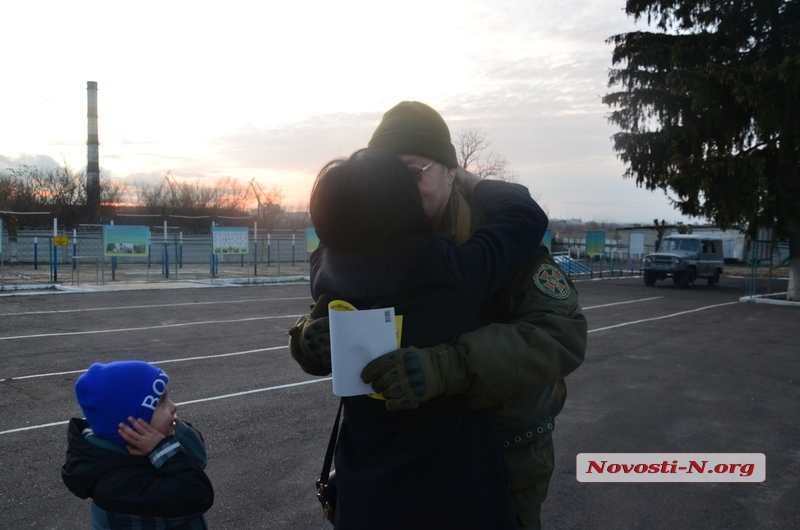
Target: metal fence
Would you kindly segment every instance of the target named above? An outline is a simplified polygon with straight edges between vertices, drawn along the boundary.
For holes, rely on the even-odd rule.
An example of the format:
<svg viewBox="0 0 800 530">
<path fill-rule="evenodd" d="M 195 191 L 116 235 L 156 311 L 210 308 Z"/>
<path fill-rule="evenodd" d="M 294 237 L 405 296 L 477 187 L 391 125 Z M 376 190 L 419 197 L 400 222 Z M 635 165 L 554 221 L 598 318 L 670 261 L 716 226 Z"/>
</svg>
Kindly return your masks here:
<svg viewBox="0 0 800 530">
<path fill-rule="evenodd" d="M 789 243 L 769 240 L 756 240 L 747 242 L 745 253 L 746 261 L 725 262 L 725 274 L 747 278 L 744 296 L 755 296 L 780 298 L 785 296 L 788 287 L 789 267 Z M 586 244 L 571 244 L 553 245 L 555 258 L 563 270 L 572 278 L 604 278 L 642 275 L 642 264 L 646 253 L 655 251 L 652 246 L 645 248 L 645 255 L 631 255 L 627 245 L 606 245 L 602 255 L 594 256 L 586 256 Z"/>
<path fill-rule="evenodd" d="M 101 231 L 65 232 L 58 234 L 67 246 L 54 246 L 56 235 L 47 230 L 19 232 L 14 238 L 4 232 L 0 254 L 0 289 L 12 289 L 27 285 L 75 285 L 88 284 L 233 280 L 245 282 L 269 278 L 308 276 L 309 270 L 306 232 L 281 231 L 274 233 L 250 232 L 248 254 L 213 254 L 211 233 L 188 235 L 175 230 L 159 233 L 157 227 L 152 229 L 148 257 L 108 257 L 104 255 Z M 631 255 L 627 245 L 607 245 L 601 255 L 586 256 L 585 245 L 553 243 L 553 254 L 558 264 L 573 279 L 598 278 L 614 278 L 640 276 L 644 255 Z M 752 241 L 749 246 L 747 262 L 734 265 L 726 264 L 726 272 L 749 277 L 745 296 L 779 296 L 787 288 L 789 243 L 772 241 Z"/>
<path fill-rule="evenodd" d="M 790 254 L 788 242 L 783 242 L 767 240 L 757 240 L 750 243 L 747 277 L 748 279 L 745 295 L 752 297 L 756 296 L 782 298 L 788 289 L 789 261 Z"/>
<path fill-rule="evenodd" d="M 585 256 L 581 258 L 576 257 L 575 253 L 568 251 L 553 252 L 554 259 L 566 274 L 574 279 L 585 278 L 605 278 L 638 276 L 642 274 L 641 269 L 643 256 L 625 254 L 621 252 L 610 252 L 595 256 Z"/>
<path fill-rule="evenodd" d="M 118 283 L 232 279 L 246 280 L 287 276 L 307 276 L 309 268 L 305 234 L 287 233 L 259 233 L 257 238 L 251 235 L 247 254 L 213 254 L 211 235 L 186 235 L 177 232 L 151 235 L 147 257 L 109 257 L 104 255 L 101 232 L 87 233 L 55 234 L 45 231 L 28 231 L 11 237 L 4 233 L 0 255 L 0 289 L 9 289 L 24 285 L 58 284 L 67 285 Z M 66 241 L 66 246 L 55 245 Z"/>
</svg>

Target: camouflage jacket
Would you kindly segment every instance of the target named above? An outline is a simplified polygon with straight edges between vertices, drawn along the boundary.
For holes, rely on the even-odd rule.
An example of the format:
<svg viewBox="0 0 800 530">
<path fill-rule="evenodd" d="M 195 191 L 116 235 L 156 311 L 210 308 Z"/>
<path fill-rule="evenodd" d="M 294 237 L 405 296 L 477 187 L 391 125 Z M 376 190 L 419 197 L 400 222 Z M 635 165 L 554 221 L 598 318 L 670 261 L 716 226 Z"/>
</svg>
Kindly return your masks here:
<svg viewBox="0 0 800 530">
<path fill-rule="evenodd" d="M 464 358 L 470 383 L 468 392 L 463 396 L 466 406 L 475 409 L 497 407 L 496 425 L 505 446 L 526 441 L 525 433 L 539 429 L 538 435 L 553 430 L 552 418 L 558 413 L 566 396 L 563 379 L 583 362 L 587 343 L 587 322 L 579 305 L 577 288 L 555 262 L 543 245 L 527 265 L 483 307 L 484 326 L 461 336 L 455 341 Z M 460 242 L 466 239 L 472 231 L 482 224 L 481 213 L 472 208 L 460 189 L 454 188 L 446 214 L 444 231 Z"/>
</svg>

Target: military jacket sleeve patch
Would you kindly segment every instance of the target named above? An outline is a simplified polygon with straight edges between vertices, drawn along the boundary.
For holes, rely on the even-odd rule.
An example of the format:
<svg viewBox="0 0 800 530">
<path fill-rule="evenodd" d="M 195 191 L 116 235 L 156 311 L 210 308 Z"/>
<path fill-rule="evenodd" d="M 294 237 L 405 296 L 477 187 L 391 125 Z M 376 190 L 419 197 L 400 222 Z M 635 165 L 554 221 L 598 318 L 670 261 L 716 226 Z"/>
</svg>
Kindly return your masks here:
<svg viewBox="0 0 800 530">
<path fill-rule="evenodd" d="M 539 290 L 551 297 L 557 299 L 564 299 L 568 297 L 570 293 L 570 288 L 564 275 L 556 268 L 549 264 L 542 264 L 533 277 L 534 283 Z"/>
</svg>

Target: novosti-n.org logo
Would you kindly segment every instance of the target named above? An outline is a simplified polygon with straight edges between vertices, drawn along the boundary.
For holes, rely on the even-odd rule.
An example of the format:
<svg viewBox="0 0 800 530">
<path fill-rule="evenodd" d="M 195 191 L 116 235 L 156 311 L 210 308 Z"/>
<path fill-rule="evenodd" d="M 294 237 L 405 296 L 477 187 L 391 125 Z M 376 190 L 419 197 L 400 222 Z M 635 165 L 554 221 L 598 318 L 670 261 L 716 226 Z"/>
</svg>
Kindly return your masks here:
<svg viewBox="0 0 800 530">
<path fill-rule="evenodd" d="M 576 477 L 579 482 L 763 482 L 766 477 L 766 456 L 762 453 L 579 453 L 576 458 Z"/>
</svg>

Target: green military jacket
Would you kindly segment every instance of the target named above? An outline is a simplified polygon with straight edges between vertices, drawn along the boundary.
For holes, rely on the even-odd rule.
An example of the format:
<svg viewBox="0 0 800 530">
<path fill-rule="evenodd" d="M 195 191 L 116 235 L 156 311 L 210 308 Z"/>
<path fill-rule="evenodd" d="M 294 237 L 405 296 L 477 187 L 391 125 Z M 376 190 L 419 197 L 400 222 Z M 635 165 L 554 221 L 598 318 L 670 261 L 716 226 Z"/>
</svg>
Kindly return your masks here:
<svg viewBox="0 0 800 530">
<path fill-rule="evenodd" d="M 462 397 L 469 408 L 497 407 L 496 424 L 504 446 L 508 447 L 529 441 L 533 429 L 533 437 L 553 430 L 552 419 L 560 409 L 566 394 L 563 379 L 584 361 L 587 343 L 587 322 L 579 305 L 577 289 L 555 262 L 543 245 L 524 268 L 484 306 L 483 315 L 486 325 L 461 336 L 453 343 L 461 353 L 465 363 L 469 389 Z M 468 199 L 455 185 L 444 219 L 444 230 L 461 243 L 482 224 L 482 213 L 471 208 Z"/>
</svg>

